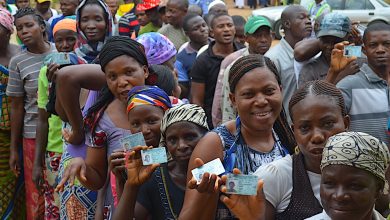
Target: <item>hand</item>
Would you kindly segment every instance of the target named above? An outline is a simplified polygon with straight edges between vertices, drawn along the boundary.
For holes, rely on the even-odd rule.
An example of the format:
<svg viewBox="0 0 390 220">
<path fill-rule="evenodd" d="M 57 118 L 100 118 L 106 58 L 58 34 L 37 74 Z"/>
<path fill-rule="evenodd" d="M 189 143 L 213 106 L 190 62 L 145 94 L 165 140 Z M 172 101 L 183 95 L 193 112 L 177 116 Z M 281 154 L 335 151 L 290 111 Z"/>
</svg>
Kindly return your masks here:
<svg viewBox="0 0 390 220">
<path fill-rule="evenodd" d="M 56 76 L 58 69 L 61 66 L 55 63 L 50 63 L 47 67 L 47 71 L 46 75 L 49 82 L 55 82 Z"/>
<path fill-rule="evenodd" d="M 128 178 L 126 183 L 133 186 L 139 186 L 146 182 L 150 177 L 154 171 L 161 164 L 153 164 L 145 166 L 142 164 L 141 151 L 142 150 L 150 149 L 154 147 L 140 146 L 139 147 L 135 147 L 132 151 L 126 153 L 126 162 L 127 174 Z"/>
<path fill-rule="evenodd" d="M 352 25 L 350 38 L 351 42 L 355 44 L 356 45 L 361 45 L 363 44 L 362 37 L 357 27 L 358 24 L 359 26 L 359 22 L 352 22 Z"/>
<path fill-rule="evenodd" d="M 348 45 L 350 45 L 348 41 L 344 41 L 340 43 L 337 43 L 334 47 L 334 49 L 332 50 L 330 67 L 333 71 L 338 73 L 342 70 L 351 62 L 357 59 L 355 58 L 357 57 L 348 57 L 344 56 L 344 47 Z"/>
<path fill-rule="evenodd" d="M 200 184 L 197 184 L 196 178 L 192 177 L 192 178 L 187 184 L 188 188 L 192 189 L 196 189 L 199 193 L 214 193 L 218 192 L 218 188 L 220 184 L 220 179 L 217 175 L 206 172 L 207 173 L 204 173 L 201 181 Z M 196 167 L 200 167 L 204 165 L 204 163 L 200 158 L 196 158 L 195 161 Z"/>
<path fill-rule="evenodd" d="M 125 160 L 125 156 L 126 154 L 123 149 L 120 149 L 115 151 L 110 155 L 109 160 L 109 168 L 117 178 L 121 178 L 123 176 L 122 174 L 126 171 Z"/>
<path fill-rule="evenodd" d="M 73 158 L 65 170 L 62 178 L 60 182 L 57 186 L 55 190 L 58 192 L 62 192 L 64 189 L 65 184 L 68 180 L 71 187 L 72 185 L 73 187 L 76 176 L 79 180 L 85 181 L 83 182 L 87 181 L 86 174 L 86 165 L 84 159 L 80 157 L 75 157 L 77 158 Z"/>
<path fill-rule="evenodd" d="M 356 60 L 354 60 L 348 64 L 338 75 L 337 78 L 337 82 L 338 82 L 348 75 L 352 75 L 360 71 L 360 68 Z"/>
<path fill-rule="evenodd" d="M 35 185 L 37 190 L 40 191 L 40 190 L 43 185 L 43 169 L 41 164 L 39 164 L 35 161 L 34 163 L 32 175 L 32 179 Z"/>
<path fill-rule="evenodd" d="M 13 150 L 11 147 L 9 163 L 10 168 L 16 177 L 18 177 L 20 175 L 21 171 L 21 167 L 19 157 L 19 152 L 18 154 L 17 150 Z"/>
<path fill-rule="evenodd" d="M 250 196 L 244 195 L 229 195 L 229 197 L 224 195 L 221 196 L 220 199 L 229 209 L 235 216 L 241 220 L 250 220 L 254 219 L 261 220 L 265 219 L 265 197 L 263 191 L 263 181 L 259 179 L 257 187 L 257 195 Z M 228 192 L 226 186 L 221 186 L 221 192 L 224 193 Z M 226 184 L 227 177 L 225 174 L 222 178 L 222 182 Z M 234 174 L 239 174 L 241 173 L 236 167 L 233 171 Z"/>
<path fill-rule="evenodd" d="M 80 132 L 73 130 L 67 129 L 69 128 L 65 128 L 62 130 L 62 134 L 64 138 L 64 139 L 66 142 L 71 144 L 78 145 L 82 144 L 85 139 L 84 135 L 84 131 L 80 131 Z"/>
</svg>

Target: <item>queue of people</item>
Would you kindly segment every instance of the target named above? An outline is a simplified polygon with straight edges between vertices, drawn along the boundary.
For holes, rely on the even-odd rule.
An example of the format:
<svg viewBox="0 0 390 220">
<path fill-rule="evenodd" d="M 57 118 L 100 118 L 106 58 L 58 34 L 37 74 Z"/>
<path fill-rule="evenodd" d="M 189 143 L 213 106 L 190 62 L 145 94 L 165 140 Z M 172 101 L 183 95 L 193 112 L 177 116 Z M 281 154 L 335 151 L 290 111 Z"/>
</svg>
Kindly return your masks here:
<svg viewBox="0 0 390 220">
<path fill-rule="evenodd" d="M 113 0 L 60 0 L 62 14 L 56 15 L 50 8 L 50 1 L 37 0 L 36 9 L 17 1 L 18 11 L 13 14 L 5 7 L 0 9 L 0 67 L 0 179 L 0 219 L 265 219 L 305 219 L 316 220 L 361 219 L 383 219 L 390 214 L 388 190 L 390 100 L 389 96 L 390 52 L 390 25 L 384 21 L 370 22 L 362 34 L 346 15 L 331 12 L 323 2 L 315 1 L 309 9 L 299 5 L 289 5 L 281 15 L 284 37 L 272 47 L 273 35 L 272 26 L 266 17 L 254 16 L 247 18 L 230 16 L 225 2 L 217 0 L 201 5 L 185 0 L 147 0 L 137 3 L 128 1 L 121 5 Z M 238 182 L 227 182 L 230 174 L 249 175 L 256 178 L 256 196 L 237 193 Z M 144 165 L 144 151 L 163 148 L 168 162 Z M 206 172 L 194 177 L 192 171 L 216 159 L 221 162 L 225 171 L 222 175 Z M 135 134 L 141 134 L 145 146 L 123 147 L 123 139 Z M 11 44 L 11 35 L 15 30 L 19 45 Z M 351 46 L 360 53 L 349 56 Z"/>
</svg>

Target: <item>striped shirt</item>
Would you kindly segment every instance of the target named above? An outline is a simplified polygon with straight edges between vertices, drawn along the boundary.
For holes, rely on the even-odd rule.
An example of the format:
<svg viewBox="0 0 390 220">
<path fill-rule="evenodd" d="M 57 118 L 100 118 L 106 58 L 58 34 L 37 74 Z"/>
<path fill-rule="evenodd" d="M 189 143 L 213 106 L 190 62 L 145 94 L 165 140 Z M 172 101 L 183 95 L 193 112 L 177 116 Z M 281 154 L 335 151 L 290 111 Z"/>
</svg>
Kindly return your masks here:
<svg viewBox="0 0 390 220">
<path fill-rule="evenodd" d="M 365 132 L 380 139 L 389 145 L 390 141 L 389 135 L 387 133 L 387 123 L 390 116 L 390 110 L 389 106 L 390 102 L 389 93 L 389 87 L 387 82 L 374 73 L 372 69 L 367 64 L 363 64 L 359 72 L 354 75 L 348 76 L 339 82 L 337 86 L 342 92 L 345 102 L 347 112 L 351 118 L 350 131 Z"/>
<path fill-rule="evenodd" d="M 23 138 L 35 138 L 36 134 L 36 129 L 38 113 L 37 101 L 38 83 L 38 78 L 41 67 L 45 56 L 56 50 L 53 44 L 51 50 L 52 51 L 42 54 L 34 54 L 25 50 L 16 55 L 10 60 L 9 69 L 10 73 L 6 93 L 9 97 L 24 97 L 24 108 L 25 112 L 24 117 Z"/>
<path fill-rule="evenodd" d="M 139 22 L 136 17 L 135 12 L 135 6 L 133 9 L 124 15 L 119 19 L 118 26 L 119 35 L 122 36 L 127 36 L 133 39 L 133 34 L 135 34 L 134 36 L 138 36 L 138 34 L 140 27 Z"/>
<path fill-rule="evenodd" d="M 157 31 L 161 34 L 167 37 L 175 46 L 176 50 L 179 50 L 181 46 L 185 43 L 189 41 L 189 39 L 184 32 L 185 31 L 181 28 L 176 28 L 170 24 L 165 24 L 167 25 L 164 25 Z"/>
</svg>

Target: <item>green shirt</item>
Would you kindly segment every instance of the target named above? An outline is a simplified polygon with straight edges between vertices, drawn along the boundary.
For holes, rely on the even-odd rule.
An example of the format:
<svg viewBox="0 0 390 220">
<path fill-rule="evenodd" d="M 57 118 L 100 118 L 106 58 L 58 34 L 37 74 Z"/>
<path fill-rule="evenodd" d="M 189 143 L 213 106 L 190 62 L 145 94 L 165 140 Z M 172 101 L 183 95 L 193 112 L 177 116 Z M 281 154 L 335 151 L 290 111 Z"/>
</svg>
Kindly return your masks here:
<svg viewBox="0 0 390 220">
<path fill-rule="evenodd" d="M 141 28 L 138 34 L 139 37 L 142 34 L 152 32 L 157 32 L 159 29 L 159 27 L 155 26 L 154 25 L 152 22 L 149 22 L 148 24 Z"/>
<path fill-rule="evenodd" d="M 63 152 L 63 144 L 61 131 L 62 127 L 62 123 L 61 119 L 57 116 L 52 114 L 49 118 L 48 121 L 49 127 L 48 136 L 48 140 L 47 144 L 46 151 L 61 153 Z M 38 97 L 37 102 L 38 104 L 38 108 L 46 110 L 46 106 L 48 102 L 49 90 L 49 84 L 48 80 L 46 76 L 47 68 L 46 64 L 40 70 L 38 81 Z"/>
</svg>

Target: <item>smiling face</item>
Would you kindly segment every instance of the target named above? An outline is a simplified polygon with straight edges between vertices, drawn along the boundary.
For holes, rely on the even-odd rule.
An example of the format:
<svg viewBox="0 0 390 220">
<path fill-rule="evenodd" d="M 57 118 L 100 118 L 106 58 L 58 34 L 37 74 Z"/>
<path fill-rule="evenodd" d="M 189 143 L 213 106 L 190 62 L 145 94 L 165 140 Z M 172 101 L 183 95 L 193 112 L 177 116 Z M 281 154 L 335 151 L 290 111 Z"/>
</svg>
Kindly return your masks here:
<svg viewBox="0 0 390 220">
<path fill-rule="evenodd" d="M 323 168 L 321 178 L 321 185 L 320 192 L 323 208 L 332 220 L 354 219 L 355 220 L 372 219 L 372 211 L 376 201 L 379 196 L 381 187 L 379 181 L 379 179 L 367 171 L 350 166 L 342 165 L 330 165 Z"/>
<path fill-rule="evenodd" d="M 165 15 L 168 22 L 170 24 L 176 28 L 181 28 L 182 26 L 183 19 L 185 16 L 187 12 L 187 9 L 180 3 L 176 0 L 170 0 L 167 4 L 166 8 L 166 12 Z"/>
<path fill-rule="evenodd" d="M 384 30 L 380 31 L 374 31 L 367 33 L 364 44 L 363 49 L 363 51 L 367 57 L 368 65 L 374 69 L 382 69 L 386 68 L 390 66 L 390 31 L 388 30 Z"/>
<path fill-rule="evenodd" d="M 66 16 L 74 15 L 76 11 L 76 9 L 78 5 L 78 1 L 76 0 L 60 0 L 60 7 L 61 11 L 65 17 Z"/>
<path fill-rule="evenodd" d="M 19 38 L 27 48 L 33 46 L 37 44 L 37 42 L 42 41 L 44 40 L 43 36 L 45 31 L 45 29 L 44 25 L 40 25 L 33 15 L 26 15 L 24 16 L 16 19 L 15 24 L 17 32 L 17 35 Z"/>
<path fill-rule="evenodd" d="M 88 40 L 88 41 L 95 42 L 104 40 L 106 33 L 107 29 L 107 25 L 103 8 L 96 4 L 89 4 L 84 6 L 81 10 L 80 14 L 80 19 L 79 23 L 81 31 L 82 31 Z"/>
<path fill-rule="evenodd" d="M 127 102 L 127 95 L 130 89 L 136 86 L 141 86 L 145 84 L 145 80 L 148 76 L 148 70 L 146 66 L 141 66 L 135 59 L 127 55 L 123 55 L 115 58 L 106 65 L 104 70 L 108 87 L 114 96 L 123 102 Z"/>
<path fill-rule="evenodd" d="M 273 126 L 282 109 L 282 96 L 281 89 L 274 74 L 266 67 L 255 68 L 244 75 L 238 82 L 235 89 L 234 94 L 230 94 L 231 100 L 241 119 L 243 126 L 255 131 L 270 130 Z"/>
<path fill-rule="evenodd" d="M 217 43 L 224 44 L 230 44 L 233 42 L 235 34 L 235 27 L 232 18 L 228 15 L 223 15 L 213 19 L 211 24 L 212 28 L 211 30 L 214 38 Z"/>
<path fill-rule="evenodd" d="M 181 121 L 183 122 L 178 122 L 174 123 L 167 128 L 165 134 L 166 138 L 166 146 L 172 157 L 176 162 L 186 163 L 188 164 L 190 158 L 193 150 L 199 141 L 203 137 L 205 130 L 200 128 L 199 126 L 193 123 L 185 121 Z"/>
<path fill-rule="evenodd" d="M 309 170 L 319 172 L 323 149 L 325 146 L 327 139 L 331 136 L 346 130 L 349 124 L 349 117 L 343 117 L 340 107 L 335 100 L 327 96 L 319 96 L 309 95 L 293 106 L 290 113 L 292 118 L 294 135 L 300 151 L 304 155 L 305 167 Z"/>
<path fill-rule="evenodd" d="M 140 105 L 133 108 L 128 114 L 128 118 L 130 125 L 130 130 L 133 134 L 141 131 L 145 139 L 146 145 L 149 146 L 158 147 L 161 135 L 160 131 L 160 127 L 161 123 L 164 113 L 162 109 L 158 107 L 151 105 Z"/>
</svg>

